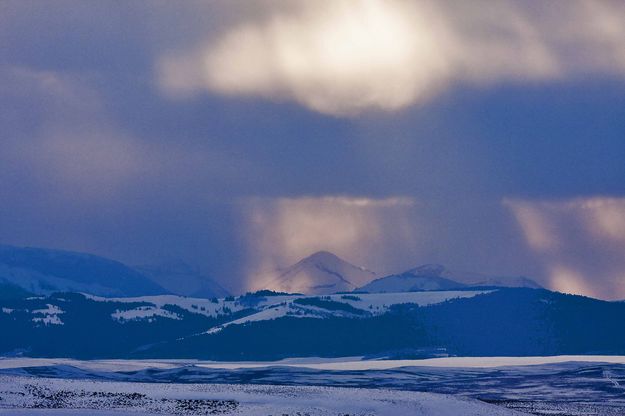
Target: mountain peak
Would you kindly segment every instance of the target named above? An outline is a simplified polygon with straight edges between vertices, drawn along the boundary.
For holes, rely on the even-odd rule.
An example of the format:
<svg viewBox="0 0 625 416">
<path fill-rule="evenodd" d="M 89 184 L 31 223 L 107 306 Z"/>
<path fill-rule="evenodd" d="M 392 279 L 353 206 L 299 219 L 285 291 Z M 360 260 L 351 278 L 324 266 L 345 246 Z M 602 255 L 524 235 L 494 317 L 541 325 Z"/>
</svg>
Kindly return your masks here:
<svg viewBox="0 0 625 416">
<path fill-rule="evenodd" d="M 359 285 L 369 282 L 375 277 L 374 273 L 362 267 L 356 266 L 327 251 L 318 251 L 306 257 L 289 267 L 276 272 L 261 289 L 268 289 L 285 292 L 311 294 L 317 295 L 324 294 L 329 294 L 342 291 L 352 291 Z"/>
<path fill-rule="evenodd" d="M 344 261 L 334 254 L 328 251 L 322 251 L 318 251 L 304 258 L 299 262 L 331 262 Z"/>
</svg>

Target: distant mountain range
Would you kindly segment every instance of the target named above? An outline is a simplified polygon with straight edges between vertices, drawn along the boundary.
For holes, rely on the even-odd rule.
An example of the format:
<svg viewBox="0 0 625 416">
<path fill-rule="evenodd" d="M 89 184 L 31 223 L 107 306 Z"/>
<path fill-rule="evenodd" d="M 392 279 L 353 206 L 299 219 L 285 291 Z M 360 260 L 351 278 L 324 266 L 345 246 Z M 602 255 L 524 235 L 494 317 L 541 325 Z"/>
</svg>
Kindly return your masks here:
<svg viewBox="0 0 625 416">
<path fill-rule="evenodd" d="M 27 248 L 0 245 L 0 282 L 8 283 L 35 294 L 47 294 L 64 291 L 92 293 L 103 296 L 134 296 L 164 294 L 169 292 L 147 277 L 135 270 L 119 262 L 94 255 L 67 251 L 25 247 Z"/>
<path fill-rule="evenodd" d="M 542 287 L 531 279 L 524 277 L 490 277 L 474 273 L 458 272 L 453 272 L 438 264 L 426 264 L 399 274 L 391 275 L 373 281 L 361 287 L 356 291 L 374 293 L 443 290 L 451 290 L 468 289 L 482 287 L 520 287 L 537 289 Z M 461 283 L 455 279 L 461 280 L 468 283 Z"/>
<path fill-rule="evenodd" d="M 89 254 L 58 250 L 0 245 L 0 282 L 36 294 L 50 294 L 56 292 L 83 292 L 100 296 L 119 297 L 165 294 L 207 298 L 229 296 L 229 292 L 198 269 L 179 260 L 165 262 L 161 264 L 130 267 L 120 262 Z M 440 265 L 431 264 L 420 266 L 402 273 L 377 278 L 375 272 L 354 265 L 327 251 L 319 251 L 284 269 L 278 270 L 256 283 L 254 290 L 268 289 L 273 291 L 311 295 L 326 295 L 341 292 L 368 292 L 373 293 L 442 290 L 465 290 L 478 287 L 516 287 L 541 288 L 536 282 L 525 277 L 492 277 L 474 273 L 453 272 Z"/>
<path fill-rule="evenodd" d="M 375 279 L 375 273 L 363 267 L 356 266 L 327 251 L 321 251 L 313 254 L 284 269 L 278 270 L 256 284 L 255 290 L 266 289 L 290 293 L 298 293 L 310 295 L 326 295 L 341 292 L 368 292 L 372 293 L 470 289 L 478 287 L 513 287 L 542 288 L 534 281 L 525 277 L 512 277 L 488 276 L 476 273 L 451 271 L 441 265 L 435 264 L 427 264 L 409 270 L 399 274 L 395 274 Z"/>
<path fill-rule="evenodd" d="M 56 292 L 82 292 L 102 296 L 115 296 L 120 297 L 171 294 L 212 298 L 228 296 L 228 292 L 208 277 L 201 274 L 198 270 L 179 261 L 156 266 L 130 267 L 120 262 L 94 255 L 69 251 L 0 245 L 0 283 L 6 290 L 20 288 L 24 291 L 35 294 L 50 294 Z"/>
<path fill-rule="evenodd" d="M 437 265 L 425 265 L 407 271 L 400 274 L 390 275 L 373 281 L 359 288 L 358 292 L 369 292 L 373 293 L 394 292 L 429 291 L 434 290 L 448 290 L 464 288 L 465 285 L 442 276 L 445 270 L 443 266 Z"/>
<path fill-rule="evenodd" d="M 625 354 L 625 332 L 621 330 L 625 315 L 625 303 L 604 301 L 545 290 L 526 277 L 507 278 L 449 271 L 441 265 L 425 265 L 400 273 L 376 279 L 373 272 L 353 265 L 328 252 L 318 252 L 277 273 L 268 286 L 281 292 L 265 290 L 234 297 L 198 270 L 181 262 L 133 268 L 112 260 L 88 254 L 46 249 L 0 246 L 0 333 L 10 335 L 0 337 L 0 355 L 17 355 L 88 358 L 198 358 L 220 360 L 270 360 L 287 357 L 316 356 L 326 357 L 353 356 L 408 358 L 449 355 L 508 355 Z M 192 294 L 198 297 L 177 296 L 171 293 Z"/>
</svg>

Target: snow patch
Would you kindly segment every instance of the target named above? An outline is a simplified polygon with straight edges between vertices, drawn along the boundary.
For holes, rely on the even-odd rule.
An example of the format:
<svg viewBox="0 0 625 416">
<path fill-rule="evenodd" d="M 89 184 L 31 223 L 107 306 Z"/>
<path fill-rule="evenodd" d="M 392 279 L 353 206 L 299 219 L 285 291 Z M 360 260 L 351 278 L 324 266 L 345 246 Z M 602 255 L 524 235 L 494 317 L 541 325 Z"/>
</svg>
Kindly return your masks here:
<svg viewBox="0 0 625 416">
<path fill-rule="evenodd" d="M 46 304 L 46 309 L 31 310 L 32 315 L 43 315 L 41 316 L 36 316 L 32 318 L 33 322 L 43 323 L 45 325 L 64 325 L 64 324 L 58 315 L 65 313 L 65 312 L 55 305 L 50 304 Z"/>
<path fill-rule="evenodd" d="M 115 320 L 121 322 L 135 320 L 148 320 L 148 322 L 153 322 L 157 316 L 176 320 L 182 320 L 181 316 L 175 313 L 158 307 L 148 306 L 142 306 L 128 310 L 117 310 L 110 316 Z"/>
</svg>

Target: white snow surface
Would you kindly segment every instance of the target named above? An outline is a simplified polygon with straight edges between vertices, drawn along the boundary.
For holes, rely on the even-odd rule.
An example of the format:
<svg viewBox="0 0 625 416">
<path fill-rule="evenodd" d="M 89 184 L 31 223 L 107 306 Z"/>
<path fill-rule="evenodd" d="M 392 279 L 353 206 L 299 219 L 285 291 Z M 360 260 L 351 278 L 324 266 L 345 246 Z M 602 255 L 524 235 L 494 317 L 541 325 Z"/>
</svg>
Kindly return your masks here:
<svg viewBox="0 0 625 416">
<path fill-rule="evenodd" d="M 31 314 L 35 315 L 32 319 L 33 322 L 39 322 L 45 325 L 64 325 L 59 315 L 65 313 L 58 306 L 50 304 L 46 304 L 46 309 L 31 310 Z"/>
<path fill-rule="evenodd" d="M 273 415 L 296 415 L 325 416 L 341 414 L 374 416 L 381 415 L 406 416 L 410 415 L 431 416 L 514 416 L 522 413 L 470 399 L 438 394 L 377 389 L 255 385 L 183 384 L 108 382 L 78 380 L 48 379 L 14 376 L 0 376 L 0 389 L 4 398 L 0 403 L 0 415 L 90 415 L 94 414 L 119 415 L 152 415 L 169 414 L 192 415 L 203 414 L 194 409 L 180 408 L 180 401 L 196 400 L 202 402 L 213 401 L 228 401 L 237 405 L 217 407 L 220 411 L 215 413 L 230 415 L 262 416 Z M 52 398 L 59 392 L 63 400 L 53 401 L 61 409 L 29 409 L 36 401 L 40 405 L 51 405 L 47 398 L 41 399 L 42 393 Z M 144 396 L 132 397 L 136 393 Z"/>
<path fill-rule="evenodd" d="M 343 370 L 347 371 L 372 370 L 387 370 L 405 367 L 473 368 L 489 368 L 519 366 L 530 366 L 574 362 L 625 364 L 625 356 L 579 355 L 561 355 L 563 356 L 525 357 L 451 357 L 408 360 L 365 360 L 359 357 L 317 358 L 313 357 L 291 358 L 275 361 L 268 361 L 224 362 L 182 359 L 163 359 L 133 360 L 116 359 L 104 360 L 79 360 L 64 358 L 44 358 L 12 357 L 0 358 L 0 369 L 9 369 L 65 365 L 92 371 L 138 371 L 151 368 L 160 369 L 171 369 L 191 365 L 208 368 L 223 369 L 234 369 L 276 367 L 276 366 L 325 370 Z"/>
<path fill-rule="evenodd" d="M 134 309 L 121 311 L 117 310 L 110 316 L 114 319 L 123 322 L 123 321 L 134 320 L 148 319 L 148 322 L 155 317 L 159 316 L 171 319 L 180 320 L 183 318 L 180 315 L 164 309 L 152 306 L 141 306 Z"/>
</svg>

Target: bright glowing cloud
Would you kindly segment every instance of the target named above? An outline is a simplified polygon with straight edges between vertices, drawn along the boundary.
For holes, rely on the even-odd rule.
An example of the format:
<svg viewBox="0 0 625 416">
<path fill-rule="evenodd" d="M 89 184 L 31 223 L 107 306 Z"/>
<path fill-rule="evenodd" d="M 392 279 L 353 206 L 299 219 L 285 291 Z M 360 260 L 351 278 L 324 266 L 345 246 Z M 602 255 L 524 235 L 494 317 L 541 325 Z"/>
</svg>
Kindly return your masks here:
<svg viewBox="0 0 625 416">
<path fill-rule="evenodd" d="M 528 244 L 537 255 L 537 261 L 542 262 L 546 273 L 550 279 L 551 287 L 562 292 L 575 293 L 610 299 L 625 299 L 625 198 L 590 197 L 558 201 L 533 201 L 505 199 L 504 203 L 512 212 L 521 228 Z"/>
<path fill-rule="evenodd" d="M 563 293 L 588 295 L 594 292 L 593 288 L 588 286 L 586 277 L 577 271 L 568 267 L 557 264 L 554 264 L 548 271 L 550 278 L 551 287 L 552 289 Z"/>
<path fill-rule="evenodd" d="M 319 112 L 342 116 L 373 109 L 390 111 L 426 101 L 434 95 L 456 83 L 483 85 L 513 80 L 518 81 L 559 79 L 569 74 L 590 71 L 625 73 L 625 4 L 621 2 L 573 0 L 535 3 L 501 2 L 410 1 L 398 0 L 338 0 L 334 1 L 279 1 L 266 3 L 267 13 L 237 23 L 193 50 L 168 55 L 159 60 L 159 84 L 170 94 L 186 94 L 205 89 L 225 95 L 258 96 L 273 99 L 290 99 Z"/>
<path fill-rule="evenodd" d="M 573 203 L 574 207 L 576 206 L 584 213 L 587 230 L 600 239 L 610 239 L 616 242 L 625 243 L 625 199 L 621 198 L 593 198 L 586 200 L 577 202 L 577 204 Z"/>
<path fill-rule="evenodd" d="M 504 200 L 504 204 L 508 206 L 513 212 L 522 229 L 526 240 L 532 249 L 539 251 L 544 251 L 556 248 L 559 243 L 556 233 L 557 232 L 552 226 L 551 222 L 546 219 L 544 212 L 529 202 Z"/>
<path fill-rule="evenodd" d="M 409 253 L 414 250 L 417 226 L 410 216 L 416 204 L 412 199 L 406 198 L 371 199 L 336 196 L 327 197 L 271 198 L 259 198 L 244 200 L 243 205 L 244 226 L 241 231 L 248 249 L 248 281 L 250 285 L 263 278 L 263 273 L 271 274 L 278 268 L 287 266 L 317 251 L 328 250 L 358 265 L 379 269 L 379 262 L 388 259 L 386 250 L 390 249 L 403 251 Z"/>
</svg>

